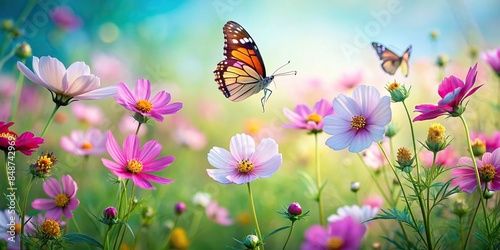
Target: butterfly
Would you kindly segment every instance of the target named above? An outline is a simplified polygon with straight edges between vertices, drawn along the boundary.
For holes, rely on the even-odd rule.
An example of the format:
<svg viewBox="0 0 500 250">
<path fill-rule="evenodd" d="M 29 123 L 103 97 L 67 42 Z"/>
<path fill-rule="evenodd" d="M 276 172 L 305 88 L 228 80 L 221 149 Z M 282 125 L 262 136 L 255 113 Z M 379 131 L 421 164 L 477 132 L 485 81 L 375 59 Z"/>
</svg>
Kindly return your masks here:
<svg viewBox="0 0 500 250">
<path fill-rule="evenodd" d="M 407 78 L 409 71 L 409 66 L 408 62 L 412 48 L 412 44 L 408 47 L 401 57 L 400 57 L 380 43 L 373 42 L 372 45 L 379 57 L 379 59 L 383 61 L 381 65 L 382 69 L 387 73 L 391 75 L 394 75 L 397 69 L 400 67 L 403 74 Z"/>
<path fill-rule="evenodd" d="M 293 71 L 276 74 L 276 70 L 271 76 L 266 76 L 266 69 L 260 52 L 255 42 L 247 31 L 240 25 L 233 21 L 229 21 L 223 26 L 224 42 L 224 53 L 225 59 L 218 63 L 214 72 L 215 80 L 218 85 L 218 89 L 223 93 L 225 97 L 235 102 L 241 101 L 263 90 L 264 94 L 261 100 L 263 111 L 265 111 L 264 105 L 273 92 L 268 88 L 269 84 L 273 81 L 275 76 L 296 74 L 296 71 Z M 285 66 L 286 64 L 281 67 L 278 70 Z"/>
</svg>

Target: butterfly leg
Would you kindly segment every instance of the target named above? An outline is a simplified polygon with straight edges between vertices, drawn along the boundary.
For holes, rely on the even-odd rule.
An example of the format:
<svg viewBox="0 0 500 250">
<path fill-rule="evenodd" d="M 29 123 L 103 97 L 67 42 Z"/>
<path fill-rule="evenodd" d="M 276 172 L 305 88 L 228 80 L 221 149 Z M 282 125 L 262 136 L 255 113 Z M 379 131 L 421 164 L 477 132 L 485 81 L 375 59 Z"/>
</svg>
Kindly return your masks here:
<svg viewBox="0 0 500 250">
<path fill-rule="evenodd" d="M 261 99 L 262 109 L 263 107 L 263 112 L 265 112 L 265 104 L 270 97 L 272 93 L 272 90 L 268 88 L 264 88 L 263 91 L 264 91 L 264 95 Z"/>
</svg>

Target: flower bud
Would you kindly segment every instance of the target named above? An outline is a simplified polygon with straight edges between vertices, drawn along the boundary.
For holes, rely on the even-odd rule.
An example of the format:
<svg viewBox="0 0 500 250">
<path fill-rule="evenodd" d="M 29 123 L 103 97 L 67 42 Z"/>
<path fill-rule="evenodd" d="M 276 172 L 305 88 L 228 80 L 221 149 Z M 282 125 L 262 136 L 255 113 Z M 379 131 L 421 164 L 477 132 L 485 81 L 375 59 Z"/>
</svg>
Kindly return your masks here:
<svg viewBox="0 0 500 250">
<path fill-rule="evenodd" d="M 378 242 L 374 242 L 372 245 L 372 249 L 377 250 L 378 250 L 382 249 L 381 245 L 382 244 Z"/>
<path fill-rule="evenodd" d="M 439 34 L 437 30 L 433 30 L 432 32 L 431 30 L 430 37 L 432 40 L 436 40 L 439 36 Z"/>
<path fill-rule="evenodd" d="M 486 151 L 486 147 L 485 142 L 477 138 L 472 142 L 472 144 L 471 145 L 473 153 L 475 157 L 479 157 L 483 155 Z"/>
<path fill-rule="evenodd" d="M 106 219 L 116 219 L 117 217 L 117 212 L 116 208 L 115 208 L 111 206 L 103 210 L 103 217 Z"/>
<path fill-rule="evenodd" d="M 360 182 L 351 182 L 350 187 L 351 192 L 352 192 L 356 193 L 360 188 Z"/>
<path fill-rule="evenodd" d="M 21 37 L 24 33 L 21 29 L 15 27 L 11 30 L 11 34 L 13 38 L 17 38 Z"/>
<path fill-rule="evenodd" d="M 445 127 L 438 123 L 432 123 L 428 130 L 428 134 L 427 139 L 425 142 L 425 147 L 430 151 L 436 153 L 440 151 L 445 149 L 448 144 L 446 140 L 445 129 Z"/>
<path fill-rule="evenodd" d="M 391 138 L 393 137 L 397 134 L 398 130 L 397 126 L 395 124 L 391 123 L 387 125 L 387 130 L 386 128 L 385 136 L 389 137 L 387 138 Z"/>
<path fill-rule="evenodd" d="M 169 240 L 169 245 L 171 249 L 177 249 L 181 250 L 188 249 L 190 244 L 186 231 L 182 228 L 181 227 L 177 227 L 172 230 L 171 235 L 170 242 Z"/>
<path fill-rule="evenodd" d="M 386 86 L 386 90 L 390 93 L 391 97 L 391 100 L 394 102 L 401 102 L 408 98 L 410 93 L 408 88 L 407 90 L 404 85 L 401 85 L 395 81 L 394 82 Z"/>
<path fill-rule="evenodd" d="M 449 62 L 449 59 L 447 55 L 443 54 L 441 55 L 439 55 L 436 62 L 437 66 L 441 68 L 445 67 Z"/>
<path fill-rule="evenodd" d="M 413 159 L 411 153 L 408 148 L 402 147 L 398 149 L 397 156 L 397 163 L 399 164 L 398 168 L 403 171 L 407 173 L 410 173 L 413 167 L 412 165 L 414 160 L 414 157 Z"/>
<path fill-rule="evenodd" d="M 301 214 L 302 214 L 302 209 L 299 203 L 295 202 L 294 202 L 290 204 L 288 208 L 288 212 L 292 215 L 297 216 Z"/>
<path fill-rule="evenodd" d="M 243 243 L 248 249 L 255 249 L 259 244 L 259 238 L 255 235 L 247 235 Z"/>
<path fill-rule="evenodd" d="M 1 30 L 6 31 L 11 31 L 14 27 L 14 23 L 12 19 L 4 19 L 6 20 L 2 20 L 1 25 Z"/>
<path fill-rule="evenodd" d="M 32 56 L 32 49 L 30 45 L 28 43 L 24 42 L 18 45 L 17 46 L 15 52 L 16 56 L 20 58 L 21 59 L 25 59 Z"/>
<path fill-rule="evenodd" d="M 38 159 L 37 161 L 31 164 L 29 169 L 31 174 L 35 177 L 42 178 L 46 178 L 50 176 L 51 175 L 51 171 L 54 166 L 58 161 L 57 159 L 52 152 L 46 152 L 48 153 L 43 153 Z"/>
<path fill-rule="evenodd" d="M 182 202 L 177 202 L 174 206 L 174 210 L 176 215 L 180 215 L 186 211 L 186 204 Z"/>
<path fill-rule="evenodd" d="M 483 197 L 485 197 L 483 198 L 487 200 L 493 198 L 493 197 L 495 193 L 494 191 L 488 190 L 487 192 L 486 190 L 486 194 L 485 192 Z"/>
<path fill-rule="evenodd" d="M 466 204 L 464 200 L 460 199 L 459 199 L 454 202 L 453 207 L 451 212 L 459 217 L 461 217 L 465 215 L 469 210 L 469 208 L 467 204 Z"/>
<path fill-rule="evenodd" d="M 56 237 L 60 234 L 60 226 L 58 222 L 54 220 L 48 219 L 41 224 L 41 229 L 44 235 L 51 238 Z"/>
</svg>

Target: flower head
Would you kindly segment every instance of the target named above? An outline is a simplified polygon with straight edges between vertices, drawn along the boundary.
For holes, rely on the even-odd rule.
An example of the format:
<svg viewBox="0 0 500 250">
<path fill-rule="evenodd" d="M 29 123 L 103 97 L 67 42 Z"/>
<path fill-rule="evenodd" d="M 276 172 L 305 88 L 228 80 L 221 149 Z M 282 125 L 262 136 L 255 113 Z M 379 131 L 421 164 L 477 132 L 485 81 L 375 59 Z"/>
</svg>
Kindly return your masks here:
<svg viewBox="0 0 500 250">
<path fill-rule="evenodd" d="M 406 86 L 404 85 L 399 84 L 397 81 L 393 81 L 395 82 L 391 83 L 386 86 L 386 90 L 389 92 L 391 96 L 391 100 L 394 102 L 401 102 L 408 98 L 409 97 L 411 86 L 410 89 L 406 89 Z"/>
<path fill-rule="evenodd" d="M 46 218 L 56 220 L 61 218 L 62 213 L 68 219 L 73 217 L 72 210 L 76 209 L 81 201 L 75 198 L 78 188 L 77 184 L 70 175 L 64 175 L 61 177 L 62 181 L 62 190 L 58 181 L 54 178 L 47 178 L 43 185 L 43 188 L 47 195 L 53 199 L 37 198 L 32 203 L 32 208 L 39 210 L 46 210 Z"/>
<path fill-rule="evenodd" d="M 46 88 L 51 92 L 53 100 L 57 105 L 66 106 L 73 100 L 92 100 L 105 98 L 116 94 L 116 87 L 107 87 L 98 89 L 100 85 L 100 79 L 92 74 L 90 74 L 90 68 L 83 62 L 76 62 L 72 64 L 66 69 L 64 65 L 57 59 L 49 56 L 45 56 L 40 58 L 34 56 L 32 64 L 34 72 L 27 68 L 23 63 L 19 62 L 17 64 L 18 69 L 29 79 L 33 82 Z"/>
<path fill-rule="evenodd" d="M 30 171 L 34 177 L 45 178 L 51 175 L 51 171 L 55 164 L 58 162 L 57 159 L 52 152 L 48 152 L 50 153 L 43 153 L 34 163 L 30 164 Z"/>
<path fill-rule="evenodd" d="M 492 68 L 497 74 L 498 75 L 500 76 L 500 48 L 495 48 L 497 49 L 491 50 L 481 54 L 481 56 Z"/>
<path fill-rule="evenodd" d="M 126 84 L 122 82 L 118 84 L 117 95 L 115 99 L 118 103 L 127 109 L 134 112 L 146 121 L 150 116 L 161 123 L 164 120 L 163 115 L 174 114 L 182 108 L 182 103 L 175 103 L 167 104 L 170 102 L 171 98 L 170 94 L 165 91 L 161 91 L 158 93 L 150 101 L 151 93 L 151 83 L 147 80 L 143 79 L 139 79 L 136 84 L 135 89 L 135 94 L 133 94 Z"/>
<path fill-rule="evenodd" d="M 169 243 L 170 248 L 173 249 L 184 250 L 189 248 L 190 243 L 186 232 L 183 228 L 179 227 L 177 227 L 172 230 Z"/>
<path fill-rule="evenodd" d="M 312 225 L 304 234 L 305 240 L 301 245 L 301 250 L 335 249 L 350 250 L 355 250 L 359 249 L 361 242 L 366 231 L 366 227 L 358 222 L 349 216 L 333 222 L 329 222 L 326 229 L 319 225 Z"/>
<path fill-rule="evenodd" d="M 337 214 L 330 215 L 327 220 L 331 223 L 332 222 L 338 221 L 346 217 L 351 217 L 356 221 L 361 224 L 368 225 L 370 221 L 369 220 L 373 219 L 379 210 L 379 207 L 369 205 L 365 205 L 361 207 L 356 205 L 351 206 L 344 206 L 337 209 Z"/>
<path fill-rule="evenodd" d="M 439 165 L 446 167 L 451 167 L 456 166 L 457 158 L 457 153 L 450 147 L 446 147 L 445 149 L 440 151 L 436 153 L 436 157 L 435 161 L 434 166 Z M 433 160 L 434 156 L 433 152 L 427 150 L 423 150 L 419 155 L 422 160 L 422 164 L 426 167 L 432 167 Z"/>
<path fill-rule="evenodd" d="M 0 150 L 6 152 L 15 151 L 19 151 L 25 155 L 30 156 L 44 141 L 44 139 L 39 137 L 35 137 L 33 133 L 29 132 L 25 132 L 18 136 L 15 132 L 9 130 L 9 127 L 13 125 L 13 122 L 6 123 L 4 122 L 0 122 Z"/>
<path fill-rule="evenodd" d="M 229 213 L 227 209 L 218 205 L 217 201 L 213 200 L 212 200 L 205 209 L 205 212 L 208 218 L 218 224 L 226 226 L 231 225 L 233 224 L 233 220 L 229 217 Z"/>
<path fill-rule="evenodd" d="M 333 108 L 327 100 L 323 99 L 316 103 L 312 109 L 302 104 L 297 105 L 294 112 L 286 108 L 282 109 L 285 115 L 291 123 L 283 125 L 284 128 L 302 129 L 309 131 L 311 133 L 318 133 L 323 131 L 323 125 L 324 127 L 323 118 L 326 116 L 334 113 Z"/>
<path fill-rule="evenodd" d="M 174 211 L 176 215 L 180 215 L 186 211 L 186 207 L 187 208 L 185 203 L 183 202 L 178 202 L 176 203 L 175 203 L 174 207 Z"/>
<path fill-rule="evenodd" d="M 349 151 L 357 153 L 366 149 L 374 142 L 382 140 L 385 132 L 385 127 L 390 121 L 392 117 L 390 106 L 390 98 L 387 96 L 380 97 L 380 94 L 376 88 L 369 86 L 361 85 L 354 90 L 352 98 L 345 95 L 341 94 L 333 100 L 333 107 L 336 113 L 325 117 L 324 121 L 325 125 L 324 130 L 327 134 L 333 135 L 325 142 L 329 147 L 335 150 L 340 150 L 349 147 Z"/>
<path fill-rule="evenodd" d="M 245 134 L 237 134 L 231 138 L 230 145 L 230 152 L 225 149 L 217 147 L 212 148 L 208 155 L 208 162 L 217 169 L 207 169 L 208 175 L 216 181 L 225 184 L 235 183 L 236 184 L 242 184 L 250 182 L 258 178 L 265 178 L 269 177 L 276 172 L 282 163 L 282 156 L 278 151 L 278 145 L 274 140 L 269 138 L 263 139 L 260 145 L 256 148 L 253 138 Z"/>
<path fill-rule="evenodd" d="M 149 174 L 149 172 L 159 171 L 168 167 L 175 159 L 173 156 L 167 156 L 154 160 L 161 154 L 162 146 L 156 140 L 148 141 L 141 149 L 139 148 L 140 144 L 138 137 L 134 134 L 127 136 L 123 143 L 123 151 L 119 146 L 111 132 L 108 132 L 106 147 L 108 152 L 114 161 L 103 158 L 102 159 L 103 164 L 115 175 L 120 178 L 131 178 L 137 187 L 148 189 L 154 189 L 154 188 L 149 181 L 153 181 L 162 184 L 167 184 L 173 182 L 172 180 Z"/>
<path fill-rule="evenodd" d="M 486 186 L 490 191 L 496 191 L 500 190 L 500 147 L 491 153 L 487 152 L 483 155 L 481 160 L 475 158 L 481 182 L 481 190 L 484 190 Z M 452 170 L 452 175 L 456 178 L 451 181 L 463 191 L 468 193 L 472 193 L 477 187 L 477 182 L 475 172 L 471 158 L 463 157 L 458 160 L 458 165 L 464 167 L 459 167 Z"/>
<path fill-rule="evenodd" d="M 79 102 L 75 102 L 71 107 L 71 109 L 75 117 L 82 123 L 89 126 L 94 126 L 101 125 L 104 121 L 104 115 L 102 111 L 98 106 L 88 105 Z"/>
<path fill-rule="evenodd" d="M 380 171 L 379 171 L 382 167 L 388 163 L 381 149 L 379 148 L 378 143 L 374 142 L 373 142 L 371 146 L 362 153 L 362 156 L 363 160 L 367 166 L 371 167 L 376 173 L 380 173 Z M 385 152 L 389 153 L 390 152 L 389 145 L 389 141 L 387 138 L 383 138 L 381 142 L 383 148 L 384 148 Z"/>
<path fill-rule="evenodd" d="M 106 208 L 103 210 L 102 216 L 99 220 L 103 223 L 107 225 L 113 225 L 118 223 L 119 222 L 118 217 L 118 213 L 115 207 L 111 206 Z"/>
<path fill-rule="evenodd" d="M 476 81 L 477 69 L 477 63 L 474 67 L 470 68 L 467 75 L 465 83 L 455 76 L 446 77 L 441 83 L 438 88 L 438 92 L 442 99 L 438 103 L 438 105 L 428 104 L 422 104 L 415 107 L 415 112 L 420 112 L 421 114 L 414 118 L 413 121 L 420 121 L 433 119 L 442 115 L 448 114 L 452 116 L 459 116 L 465 111 L 465 107 L 463 105 L 463 101 L 469 96 L 476 92 L 482 85 L 472 88 Z"/>
<path fill-rule="evenodd" d="M 65 136 L 61 137 L 60 145 L 64 150 L 68 152 L 79 156 L 98 155 L 103 154 L 106 150 L 106 136 L 100 130 L 96 129 L 90 129 L 86 132 L 79 130 L 73 130 L 69 137 Z"/>
<path fill-rule="evenodd" d="M 73 13 L 72 9 L 66 6 L 59 6 L 52 9 L 50 15 L 52 22 L 58 27 L 62 29 L 67 30 L 69 31 L 78 29 L 82 24 L 82 20 L 78 16 Z"/>
</svg>

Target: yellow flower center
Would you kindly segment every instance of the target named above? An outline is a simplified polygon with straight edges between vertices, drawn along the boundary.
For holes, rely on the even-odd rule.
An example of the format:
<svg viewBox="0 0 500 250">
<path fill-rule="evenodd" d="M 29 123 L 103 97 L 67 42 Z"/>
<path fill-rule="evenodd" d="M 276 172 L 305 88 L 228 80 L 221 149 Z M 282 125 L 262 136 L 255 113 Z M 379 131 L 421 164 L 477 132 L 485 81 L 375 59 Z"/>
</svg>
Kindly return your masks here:
<svg viewBox="0 0 500 250">
<path fill-rule="evenodd" d="M 391 91 L 398 89 L 400 87 L 399 82 L 398 84 L 395 80 L 394 82 L 387 86 L 387 88 L 390 92 Z"/>
<path fill-rule="evenodd" d="M 142 162 L 135 160 L 137 159 L 131 159 L 133 160 L 128 160 L 127 166 L 127 170 L 133 173 L 138 173 L 142 171 L 143 167 L 143 166 Z"/>
<path fill-rule="evenodd" d="M 174 229 L 173 229 L 171 233 L 170 243 L 170 247 L 173 249 L 177 249 L 181 250 L 188 249 L 190 243 L 185 230 L 182 228 L 178 227 Z"/>
<path fill-rule="evenodd" d="M 51 159 L 52 158 L 47 157 L 47 155 L 43 155 L 38 159 L 37 164 L 38 166 L 43 169 L 49 168 L 51 167 L 53 163 Z"/>
<path fill-rule="evenodd" d="M 85 142 L 81 145 L 81 149 L 86 150 L 91 150 L 93 146 L 90 142 Z"/>
<path fill-rule="evenodd" d="M 312 121 L 318 124 L 319 123 L 322 121 L 322 117 L 319 115 L 315 113 L 311 113 L 313 114 L 310 114 L 307 118 L 306 122 Z"/>
<path fill-rule="evenodd" d="M 352 119 L 351 123 L 351 127 L 354 129 L 359 130 L 365 127 L 366 125 L 366 119 L 362 116 L 354 116 Z"/>
<path fill-rule="evenodd" d="M 262 125 L 260 121 L 259 120 L 251 119 L 253 120 L 248 120 L 245 122 L 245 126 L 246 130 L 247 131 L 251 134 L 255 134 L 259 132 L 261 129 Z"/>
<path fill-rule="evenodd" d="M 471 146 L 473 150 L 474 156 L 479 156 L 483 155 L 486 151 L 486 146 L 485 142 L 477 138 L 472 142 Z"/>
<path fill-rule="evenodd" d="M 341 249 L 341 248 L 344 244 L 343 239 L 337 236 L 334 236 L 329 239 L 327 243 L 327 249 L 330 250 L 337 250 Z"/>
<path fill-rule="evenodd" d="M 56 206 L 61 208 L 65 208 L 68 204 L 70 200 L 68 196 L 65 194 L 58 194 L 55 199 L 54 201 Z"/>
<path fill-rule="evenodd" d="M 15 227 L 14 225 L 15 229 L 15 233 L 16 235 L 20 234 L 21 230 L 21 223 L 15 223 Z"/>
<path fill-rule="evenodd" d="M 237 168 L 240 173 L 246 174 L 250 172 L 254 169 L 254 166 L 252 162 L 248 160 L 244 160 L 239 163 L 238 162 Z"/>
<path fill-rule="evenodd" d="M 51 168 L 57 163 L 57 160 L 53 153 L 46 153 L 42 155 L 41 155 L 34 165 L 36 171 L 39 172 L 47 173 L 50 172 Z"/>
<path fill-rule="evenodd" d="M 489 164 L 485 164 L 481 169 L 479 172 L 480 178 L 483 182 L 487 183 L 491 181 L 495 178 L 496 172 L 496 171 L 493 165 Z"/>
<path fill-rule="evenodd" d="M 151 111 L 152 109 L 152 103 L 147 100 L 139 100 L 136 104 L 136 108 L 140 111 L 144 113 L 147 113 Z"/>
<path fill-rule="evenodd" d="M 60 226 L 57 221 L 48 219 L 49 220 L 44 221 L 41 226 L 43 233 L 47 236 L 54 237 L 59 235 L 60 231 Z"/>
<path fill-rule="evenodd" d="M 427 141 L 433 143 L 444 143 L 446 138 L 445 131 L 446 131 L 444 126 L 438 123 L 434 123 L 429 127 L 428 132 Z"/>
<path fill-rule="evenodd" d="M 411 153 L 409 149 L 405 147 L 402 147 L 398 149 L 397 156 L 397 161 L 401 163 L 402 164 L 410 162 L 412 158 Z"/>
<path fill-rule="evenodd" d="M 17 140 L 17 135 L 15 133 L 8 131 L 10 132 L 6 132 L 0 133 L 0 137 L 4 138 L 9 139 L 9 137 L 13 138 L 15 142 L 16 138 Z"/>
</svg>

